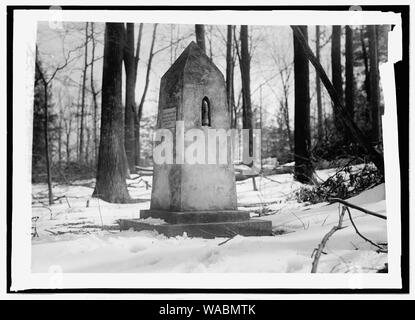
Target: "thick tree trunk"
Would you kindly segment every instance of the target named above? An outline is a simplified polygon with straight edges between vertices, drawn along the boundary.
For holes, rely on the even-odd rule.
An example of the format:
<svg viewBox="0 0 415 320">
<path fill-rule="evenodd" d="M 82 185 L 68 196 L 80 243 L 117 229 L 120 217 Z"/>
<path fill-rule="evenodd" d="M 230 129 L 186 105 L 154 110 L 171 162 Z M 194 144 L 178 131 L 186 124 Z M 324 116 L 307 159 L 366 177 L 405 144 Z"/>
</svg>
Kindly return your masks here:
<svg viewBox="0 0 415 320">
<path fill-rule="evenodd" d="M 379 94 L 379 81 L 378 58 L 378 51 L 377 34 L 376 30 L 377 26 L 373 25 L 368 25 L 369 33 L 369 48 L 370 60 L 370 87 L 371 97 L 370 101 L 371 109 L 371 124 L 372 122 L 371 138 L 372 142 L 377 143 L 381 140 L 380 119 Z"/>
<path fill-rule="evenodd" d="M 332 41 L 331 54 L 332 76 L 332 82 L 338 96 L 343 103 L 342 71 L 341 73 L 341 26 L 332 26 Z M 337 132 L 336 132 L 340 139 L 343 129 L 341 125 L 340 115 L 338 113 L 336 109 L 333 110 L 334 116 L 334 122 Z"/>
<path fill-rule="evenodd" d="M 134 48 L 135 37 L 134 34 L 134 23 L 127 23 L 126 40 L 126 45 L 124 51 L 124 59 L 126 76 L 125 97 L 125 149 L 129 168 L 131 172 L 135 172 L 135 151 L 135 116 L 136 118 L 135 104 L 136 71 L 135 63 Z"/>
<path fill-rule="evenodd" d="M 319 141 L 323 140 L 324 135 L 323 124 L 322 100 L 321 91 L 321 85 L 319 76 L 316 73 L 316 85 L 317 107 L 317 127 L 318 139 Z M 319 63 L 320 61 L 320 26 L 316 25 L 316 57 Z"/>
<path fill-rule="evenodd" d="M 333 85 L 328 78 L 326 73 L 321 65 L 317 60 L 309 46 L 300 28 L 296 26 L 291 26 L 294 32 L 294 36 L 298 39 L 298 43 L 300 44 L 306 55 L 315 68 L 317 73 L 318 73 L 323 84 L 328 92 L 333 103 L 333 106 L 341 116 L 341 120 L 344 126 L 350 131 L 350 135 L 364 148 L 365 148 L 370 158 L 378 169 L 383 174 L 384 167 L 383 155 L 376 150 L 356 125 L 344 106 Z"/>
<path fill-rule="evenodd" d="M 249 156 L 252 157 L 253 155 L 253 126 L 251 98 L 250 83 L 250 59 L 248 39 L 248 25 L 241 25 L 240 33 L 241 47 L 241 59 L 240 64 L 242 84 L 242 100 L 243 120 L 242 118 L 243 129 L 249 129 Z M 253 163 L 248 163 L 249 166 Z"/>
<path fill-rule="evenodd" d="M 206 53 L 205 33 L 205 29 L 204 25 L 196 24 L 195 26 L 196 42 L 199 47 Z"/>
<path fill-rule="evenodd" d="M 294 89 L 295 109 L 294 122 L 295 126 L 294 131 L 294 139 L 295 165 L 294 178 L 299 182 L 309 184 L 313 182 L 313 169 L 310 157 L 310 108 L 309 85 L 309 62 L 306 55 L 302 49 L 298 39 L 294 35 Z M 298 26 L 299 29 L 302 33 L 305 40 L 307 43 L 308 35 L 307 26 Z"/>
<path fill-rule="evenodd" d="M 226 59 L 226 89 L 227 95 L 228 111 L 230 115 L 230 121 L 232 128 L 234 123 L 233 119 L 234 115 L 233 116 L 234 104 L 234 84 L 233 86 L 234 78 L 234 68 L 233 45 L 232 41 L 233 37 L 233 26 L 229 25 L 227 27 L 227 36 Z"/>
<path fill-rule="evenodd" d="M 354 71 L 353 65 L 354 61 L 353 52 L 353 30 L 350 26 L 346 26 L 346 42 L 345 46 L 346 60 L 345 76 L 346 80 L 345 91 L 345 106 L 349 113 L 352 119 L 354 118 Z M 351 139 L 351 137 L 348 137 L 349 142 Z"/>
<path fill-rule="evenodd" d="M 101 131 L 96 184 L 93 195 L 111 203 L 125 203 L 130 201 L 125 178 L 127 173 L 126 170 L 126 159 L 124 145 L 124 124 L 122 100 L 122 69 L 124 38 L 124 25 L 121 23 L 106 23 L 104 47 L 103 75 L 102 84 L 102 98 Z"/>
<path fill-rule="evenodd" d="M 82 87 L 81 108 L 80 130 L 80 135 L 79 140 L 80 138 L 79 149 L 79 159 L 82 163 L 84 161 L 83 157 L 84 151 L 84 122 L 85 106 L 85 102 L 86 80 L 86 74 L 88 66 L 88 60 L 87 62 L 88 56 L 88 22 L 86 22 L 85 29 L 85 38 L 84 59 L 84 63 L 83 74 Z"/>
</svg>

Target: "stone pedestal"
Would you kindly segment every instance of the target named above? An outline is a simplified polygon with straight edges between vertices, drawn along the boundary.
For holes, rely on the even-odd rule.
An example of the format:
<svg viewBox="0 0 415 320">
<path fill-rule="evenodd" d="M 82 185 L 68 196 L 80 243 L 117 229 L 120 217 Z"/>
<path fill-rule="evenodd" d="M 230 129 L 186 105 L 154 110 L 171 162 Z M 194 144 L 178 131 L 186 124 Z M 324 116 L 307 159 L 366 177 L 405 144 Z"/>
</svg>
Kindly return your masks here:
<svg viewBox="0 0 415 320">
<path fill-rule="evenodd" d="M 186 223 L 170 224 L 172 223 L 155 224 L 145 221 L 148 219 L 120 219 L 119 224 L 121 230 L 127 230 L 132 229 L 136 231 L 141 231 L 145 230 L 154 231 L 169 237 L 182 236 L 185 234 L 190 237 L 214 238 L 217 237 L 232 237 L 236 235 L 251 236 L 271 236 L 271 221 L 255 219 L 250 219 L 239 221 L 213 222 L 205 223 L 201 222 L 193 223 Z"/>
<path fill-rule="evenodd" d="M 179 141 L 180 135 L 196 128 L 205 133 L 221 130 L 226 132 L 230 127 L 230 117 L 227 102 L 224 76 L 216 66 L 193 41 L 189 45 L 161 79 L 157 127 L 161 129 L 169 129 L 173 137 L 173 163 L 154 164 L 153 180 L 150 210 L 141 210 L 139 219 L 119 220 L 121 230 L 132 228 L 136 230 L 155 230 L 168 236 L 182 235 L 184 231 L 190 236 L 211 238 L 217 236 L 231 236 L 238 234 L 249 236 L 271 235 L 271 222 L 254 219 L 250 219 L 249 212 L 238 211 L 234 170 L 232 160 L 230 139 L 225 141 L 218 139 L 212 144 L 206 143 L 204 147 L 205 163 L 188 163 L 179 158 L 179 150 L 187 148 L 193 141 Z M 225 151 L 225 161 L 208 161 L 208 155 L 218 151 Z M 152 224 L 148 218 L 163 219 L 164 224 Z"/>
</svg>

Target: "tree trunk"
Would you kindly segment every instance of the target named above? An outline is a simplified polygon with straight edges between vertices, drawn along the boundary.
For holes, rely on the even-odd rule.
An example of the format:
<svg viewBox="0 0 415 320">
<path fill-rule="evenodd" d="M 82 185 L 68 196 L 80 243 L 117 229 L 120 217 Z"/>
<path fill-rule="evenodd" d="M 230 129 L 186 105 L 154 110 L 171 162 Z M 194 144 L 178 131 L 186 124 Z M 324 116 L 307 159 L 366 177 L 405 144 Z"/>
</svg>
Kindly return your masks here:
<svg viewBox="0 0 415 320">
<path fill-rule="evenodd" d="M 323 125 L 323 118 L 322 105 L 321 86 L 320 79 L 317 73 L 316 76 L 316 84 L 317 106 L 317 127 L 318 139 L 319 141 L 323 140 L 324 136 Z M 320 63 L 320 26 L 316 25 L 316 57 L 318 62 Z"/>
<path fill-rule="evenodd" d="M 363 29 L 364 31 L 364 26 L 362 26 L 362 28 L 360 30 L 360 35 L 362 50 L 364 62 L 365 70 L 365 83 L 364 81 L 365 89 L 368 101 L 370 101 L 370 81 L 368 56 L 367 53 L 366 46 L 364 38 L 364 34 Z"/>
<path fill-rule="evenodd" d="M 241 59 L 240 64 L 242 84 L 242 95 L 243 125 L 243 129 L 249 129 L 249 156 L 252 157 L 253 155 L 253 125 L 251 100 L 250 81 L 250 59 L 248 39 L 248 25 L 241 25 L 240 33 L 241 49 Z M 248 163 L 249 166 L 253 163 Z"/>
<path fill-rule="evenodd" d="M 125 203 L 130 201 L 125 178 L 127 173 L 125 152 L 124 145 L 124 125 L 122 99 L 122 69 L 124 38 L 124 25 L 121 23 L 106 23 L 104 46 L 104 52 L 102 90 L 101 132 L 96 183 L 95 189 L 93 195 L 111 203 Z"/>
<path fill-rule="evenodd" d="M 233 86 L 234 78 L 234 68 L 233 45 L 232 41 L 233 37 L 233 26 L 229 25 L 227 27 L 227 35 L 226 58 L 226 88 L 227 96 L 228 110 L 230 117 L 231 128 L 234 122 L 233 120 L 234 100 L 234 84 Z"/>
<path fill-rule="evenodd" d="M 149 84 L 151 67 L 154 54 L 154 44 L 155 44 L 157 28 L 158 24 L 154 24 L 152 39 L 150 50 L 149 57 L 146 74 L 145 84 L 142 96 L 138 107 L 136 124 L 135 124 L 136 158 L 136 162 L 135 160 L 136 165 L 140 165 L 140 124 L 142 116 L 143 107 L 145 100 Z"/>
<path fill-rule="evenodd" d="M 72 129 L 72 118 L 71 118 L 67 121 L 69 122 L 65 122 L 65 127 L 66 139 L 65 143 L 66 147 L 66 161 L 68 165 L 70 162 L 70 136 Z"/>
<path fill-rule="evenodd" d="M 339 98 L 343 101 L 342 75 L 341 66 L 341 26 L 332 26 L 332 41 L 331 54 L 332 76 L 332 82 L 335 89 Z M 341 138 L 341 133 L 343 129 L 341 123 L 340 116 L 336 110 L 333 110 L 334 116 L 334 122 L 338 137 L 336 138 Z"/>
<path fill-rule="evenodd" d="M 48 83 L 44 81 L 44 131 L 45 147 L 45 151 L 46 165 L 47 175 L 48 193 L 49 205 L 52 205 L 54 203 L 53 198 L 52 186 L 51 167 L 50 159 L 49 142 L 49 134 L 48 125 L 49 121 L 48 110 Z"/>
<path fill-rule="evenodd" d="M 135 37 L 134 34 L 134 23 L 127 23 L 126 40 L 126 45 L 124 51 L 124 59 L 126 76 L 125 95 L 125 149 L 130 171 L 135 173 L 135 118 L 136 117 L 135 104 L 136 71 L 135 65 L 134 48 Z"/>
<path fill-rule="evenodd" d="M 323 84 L 328 92 L 333 103 L 334 108 L 341 116 L 340 118 L 344 126 L 350 131 L 350 135 L 366 150 L 369 156 L 379 171 L 383 174 L 384 168 L 383 155 L 376 150 L 370 143 L 354 122 L 348 113 L 348 110 L 344 106 L 333 85 L 330 81 L 322 66 L 317 60 L 309 46 L 306 39 L 302 33 L 300 28 L 295 26 L 291 26 L 294 32 L 294 36 L 298 39 L 298 43 L 300 44 L 306 55 L 315 68 L 317 73 L 318 73 Z"/>
<path fill-rule="evenodd" d="M 62 101 L 61 92 L 59 89 L 58 93 L 59 105 L 59 113 L 58 117 L 59 117 L 57 132 L 58 137 L 58 166 L 60 169 L 62 162 L 63 157 L 62 154 L 63 154 L 62 150 L 63 140 L 62 138 L 63 132 L 64 114 L 62 106 Z"/>
<path fill-rule="evenodd" d="M 82 87 L 81 108 L 80 130 L 80 135 L 79 140 L 80 138 L 79 149 L 79 159 L 82 163 L 84 161 L 83 157 L 84 141 L 84 124 L 85 102 L 86 80 L 86 74 L 88 66 L 88 60 L 87 62 L 88 54 L 88 22 L 86 22 L 85 29 L 85 38 L 84 59 L 84 63 L 83 74 Z"/>
<path fill-rule="evenodd" d="M 92 94 L 94 107 L 94 113 L 93 117 L 94 117 L 93 121 L 94 121 L 93 125 L 94 145 L 94 161 L 97 162 L 98 156 L 98 150 L 99 146 L 98 139 L 98 132 L 97 128 L 98 120 L 98 110 L 97 95 L 98 95 L 95 88 L 94 79 L 94 68 L 95 50 L 96 46 L 94 30 L 94 23 L 91 23 L 91 40 L 92 44 L 91 71 L 90 75 L 91 87 Z"/>
<path fill-rule="evenodd" d="M 204 25 L 196 24 L 195 26 L 196 42 L 199 47 L 206 53 L 205 34 L 205 29 Z"/>
<path fill-rule="evenodd" d="M 373 25 L 368 25 L 369 33 L 369 38 L 370 70 L 370 87 L 371 97 L 370 101 L 372 120 L 371 118 L 372 127 L 371 134 L 371 138 L 372 142 L 377 143 L 381 140 L 380 121 L 379 93 L 379 81 L 378 58 L 378 50 L 377 35 L 376 30 L 377 26 Z"/>
<path fill-rule="evenodd" d="M 345 76 L 346 80 L 345 93 L 345 106 L 349 113 L 352 119 L 354 118 L 354 82 L 353 65 L 354 61 L 353 52 L 353 30 L 350 26 L 346 26 L 346 42 L 345 47 L 346 59 Z M 351 141 L 351 137 L 348 137 L 347 141 Z"/>
<path fill-rule="evenodd" d="M 289 93 L 285 88 L 284 91 L 284 99 L 282 103 L 283 107 L 283 114 L 287 132 L 287 138 L 289 145 L 290 151 L 294 153 L 294 149 L 292 141 L 292 134 L 290 124 L 289 110 L 288 99 Z"/>
<path fill-rule="evenodd" d="M 295 165 L 294 178 L 299 182 L 309 184 L 313 182 L 313 169 L 310 157 L 310 108 L 309 85 L 309 62 L 306 55 L 302 49 L 297 37 L 294 34 L 294 97 L 295 101 L 294 130 L 294 151 Z M 302 34 L 307 43 L 308 38 L 308 33 L 307 26 L 299 26 L 298 28 Z"/>
<path fill-rule="evenodd" d="M 80 148 L 79 149 L 80 135 L 80 108 L 81 104 L 80 103 L 81 99 L 82 85 L 82 81 L 81 81 L 80 81 L 78 93 L 76 111 L 76 122 L 77 120 L 76 127 L 76 140 L 77 138 L 76 145 L 76 154 L 77 158 L 76 158 L 79 163 L 80 160 L 80 156 L 79 152 Z M 81 80 L 82 80 L 82 74 L 81 76 Z"/>
</svg>

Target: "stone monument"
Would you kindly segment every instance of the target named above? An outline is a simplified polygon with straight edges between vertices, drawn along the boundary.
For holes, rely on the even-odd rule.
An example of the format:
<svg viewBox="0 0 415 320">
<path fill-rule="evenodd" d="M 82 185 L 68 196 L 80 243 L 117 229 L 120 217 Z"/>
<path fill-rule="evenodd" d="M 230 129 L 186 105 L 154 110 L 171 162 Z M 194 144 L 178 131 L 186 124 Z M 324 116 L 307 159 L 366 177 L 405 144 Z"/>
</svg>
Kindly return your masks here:
<svg viewBox="0 0 415 320">
<path fill-rule="evenodd" d="M 195 43 L 191 41 L 189 45 L 161 79 L 157 125 L 158 129 L 169 129 L 172 134 L 172 158 L 174 163 L 154 164 L 151 201 L 150 210 L 140 210 L 140 219 L 123 219 L 118 221 L 122 230 L 133 228 L 135 230 L 155 230 L 168 236 L 182 235 L 185 231 L 188 236 L 209 238 L 239 234 L 249 236 L 271 235 L 271 222 L 257 219 L 251 219 L 248 211 L 237 210 L 237 203 L 235 179 L 229 140 L 219 138 L 211 133 L 226 132 L 230 129 L 230 117 L 227 103 L 224 77 L 217 67 Z M 195 141 L 183 137 L 195 129 L 203 133 L 203 140 L 198 149 L 200 162 L 190 162 L 185 159 L 186 150 Z M 154 224 L 154 220 L 163 221 Z M 207 140 L 213 138 L 213 143 Z"/>
</svg>

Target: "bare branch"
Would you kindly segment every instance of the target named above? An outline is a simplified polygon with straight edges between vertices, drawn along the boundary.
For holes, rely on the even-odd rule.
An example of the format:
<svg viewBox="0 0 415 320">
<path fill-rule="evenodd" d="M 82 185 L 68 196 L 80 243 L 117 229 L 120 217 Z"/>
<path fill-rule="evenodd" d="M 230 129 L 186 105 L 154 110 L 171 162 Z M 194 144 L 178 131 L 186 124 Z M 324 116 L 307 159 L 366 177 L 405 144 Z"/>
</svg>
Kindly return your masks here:
<svg viewBox="0 0 415 320">
<path fill-rule="evenodd" d="M 312 263 L 312 268 L 311 273 L 316 273 L 320 257 L 326 244 L 332 235 L 337 231 L 343 228 L 342 226 L 344 215 L 346 211 L 346 207 L 343 207 L 339 217 L 339 220 L 338 225 L 334 226 L 323 238 L 321 242 L 318 246 L 318 248 L 313 251 L 314 257 L 314 259 Z"/>
</svg>

